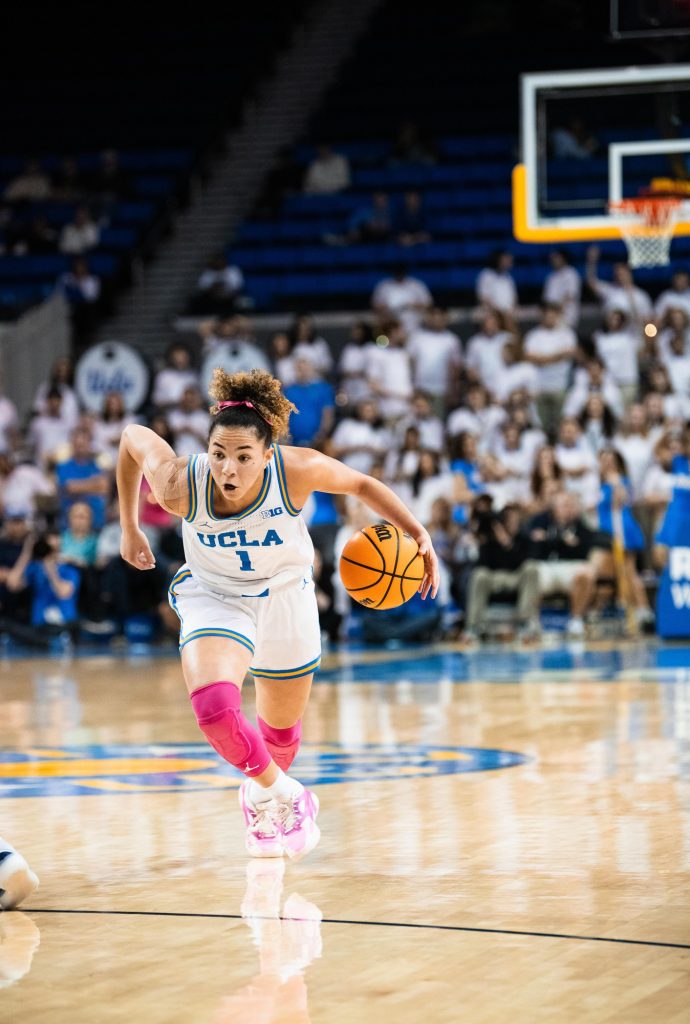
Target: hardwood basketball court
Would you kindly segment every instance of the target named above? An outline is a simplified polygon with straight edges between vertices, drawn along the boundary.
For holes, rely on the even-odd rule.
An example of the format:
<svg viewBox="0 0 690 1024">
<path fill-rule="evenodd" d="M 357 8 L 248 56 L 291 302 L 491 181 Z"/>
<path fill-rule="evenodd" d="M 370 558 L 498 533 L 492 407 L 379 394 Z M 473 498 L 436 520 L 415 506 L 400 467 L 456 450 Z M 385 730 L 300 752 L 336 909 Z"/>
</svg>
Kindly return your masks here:
<svg viewBox="0 0 690 1024">
<path fill-rule="evenodd" d="M 422 1022 L 690 1022 L 690 649 L 645 645 L 553 648 L 530 652 L 490 649 L 465 655 L 450 647 L 359 652 L 329 656 L 314 688 L 295 774 L 318 789 L 322 844 L 302 862 L 247 861 L 236 795 L 238 776 L 223 768 L 196 728 L 175 656 L 0 661 L 3 715 L 0 731 L 1 831 L 23 851 L 41 877 L 41 888 L 22 910 L 0 916 L 0 1022 L 70 1024 L 135 1021 L 139 1024 L 262 1024 L 272 1022 L 415 1024 Z"/>
</svg>

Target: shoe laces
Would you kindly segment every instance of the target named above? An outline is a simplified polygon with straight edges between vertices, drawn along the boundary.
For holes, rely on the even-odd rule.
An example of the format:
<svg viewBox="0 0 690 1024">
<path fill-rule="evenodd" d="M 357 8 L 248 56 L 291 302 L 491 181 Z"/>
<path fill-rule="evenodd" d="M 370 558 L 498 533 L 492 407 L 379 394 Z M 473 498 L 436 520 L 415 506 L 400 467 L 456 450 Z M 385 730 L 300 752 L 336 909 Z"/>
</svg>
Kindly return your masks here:
<svg viewBox="0 0 690 1024">
<path fill-rule="evenodd" d="M 298 806 L 299 795 L 297 795 L 286 802 L 280 803 L 274 813 L 274 817 L 277 821 L 280 828 L 283 833 L 288 833 L 299 827 L 301 817 Z"/>
<path fill-rule="evenodd" d="M 273 838 L 277 836 L 278 832 L 274 818 L 275 812 L 275 808 L 270 806 L 262 806 L 260 805 L 253 808 L 254 819 L 251 823 L 249 827 L 250 832 L 258 838 Z"/>
</svg>

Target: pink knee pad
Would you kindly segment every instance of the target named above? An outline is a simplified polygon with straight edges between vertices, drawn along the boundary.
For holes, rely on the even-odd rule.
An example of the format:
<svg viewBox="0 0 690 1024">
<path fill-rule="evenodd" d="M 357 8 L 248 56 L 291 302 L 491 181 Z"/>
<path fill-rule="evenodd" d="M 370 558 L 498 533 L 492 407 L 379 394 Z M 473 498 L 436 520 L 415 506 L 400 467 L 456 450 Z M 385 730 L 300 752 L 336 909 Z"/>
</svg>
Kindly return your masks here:
<svg viewBox="0 0 690 1024">
<path fill-rule="evenodd" d="M 300 747 L 302 728 L 301 720 L 299 720 L 291 727 L 280 729 L 271 726 L 257 716 L 257 720 L 260 732 L 271 755 L 276 764 L 285 772 L 289 769 Z"/>
<path fill-rule="evenodd" d="M 218 681 L 202 687 L 191 694 L 191 701 L 199 727 L 215 750 L 228 762 L 250 777 L 262 774 L 270 764 L 271 757 L 261 736 L 250 724 L 240 710 L 241 702 L 240 689 L 229 681 Z"/>
</svg>

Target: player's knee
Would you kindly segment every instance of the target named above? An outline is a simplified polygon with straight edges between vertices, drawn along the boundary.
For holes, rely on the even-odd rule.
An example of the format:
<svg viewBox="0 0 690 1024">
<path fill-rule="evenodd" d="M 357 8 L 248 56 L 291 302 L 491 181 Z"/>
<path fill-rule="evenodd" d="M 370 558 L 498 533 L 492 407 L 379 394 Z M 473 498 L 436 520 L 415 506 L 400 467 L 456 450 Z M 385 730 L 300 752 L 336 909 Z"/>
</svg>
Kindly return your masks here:
<svg viewBox="0 0 690 1024">
<path fill-rule="evenodd" d="M 191 702 L 199 727 L 215 750 L 227 761 L 248 775 L 261 774 L 270 765 L 271 758 L 260 736 L 245 718 L 240 709 L 241 699 L 239 687 L 227 681 L 219 681 L 200 688 L 191 694 Z"/>
</svg>

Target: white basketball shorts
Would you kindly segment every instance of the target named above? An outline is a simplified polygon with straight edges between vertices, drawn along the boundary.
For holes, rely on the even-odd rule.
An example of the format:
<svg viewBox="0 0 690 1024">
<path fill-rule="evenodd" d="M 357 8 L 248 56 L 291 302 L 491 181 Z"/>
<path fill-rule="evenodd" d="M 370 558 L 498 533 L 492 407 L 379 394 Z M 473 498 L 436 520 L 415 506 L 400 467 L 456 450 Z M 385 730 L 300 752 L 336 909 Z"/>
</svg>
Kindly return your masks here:
<svg viewBox="0 0 690 1024">
<path fill-rule="evenodd" d="M 267 592 L 260 596 L 231 597 L 212 593 L 202 588 L 187 567 L 183 566 L 174 577 L 169 588 L 169 603 L 180 619 L 180 649 L 197 638 L 217 636 L 228 638 L 245 647 L 252 656 L 249 670 L 253 675 L 274 679 L 293 678 L 310 674 L 319 667 L 321 656 L 321 634 L 313 580 L 300 581 L 274 593 Z"/>
</svg>

